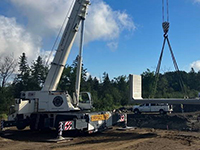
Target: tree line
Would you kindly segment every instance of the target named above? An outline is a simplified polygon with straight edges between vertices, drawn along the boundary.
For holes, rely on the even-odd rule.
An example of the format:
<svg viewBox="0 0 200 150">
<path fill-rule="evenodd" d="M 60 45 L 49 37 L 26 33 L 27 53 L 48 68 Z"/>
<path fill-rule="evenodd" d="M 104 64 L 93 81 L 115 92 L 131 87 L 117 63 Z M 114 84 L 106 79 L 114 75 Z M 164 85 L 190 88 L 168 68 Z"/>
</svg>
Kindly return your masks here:
<svg viewBox="0 0 200 150">
<path fill-rule="evenodd" d="M 158 80 L 157 85 L 156 83 L 156 75 L 154 71 L 150 71 L 149 68 L 148 70 L 142 73 L 142 77 L 143 85 L 142 83 L 143 89 L 143 97 L 150 98 L 176 98 L 197 98 L 200 91 L 200 71 L 196 72 L 195 72 L 193 68 L 191 68 L 190 72 L 180 71 L 176 71 L 166 72 L 162 74 L 159 74 L 157 81 Z"/>
<path fill-rule="evenodd" d="M 41 89 L 45 81 L 48 71 L 49 66 L 45 66 L 44 61 L 40 55 L 30 66 L 27 62 L 27 57 L 25 53 L 22 53 L 18 60 L 15 60 L 13 56 L 7 56 L 3 59 L 1 59 L 0 64 L 0 114 L 4 113 L 8 113 L 9 107 L 10 105 L 14 104 L 14 98 L 20 98 L 20 91 L 32 91 Z M 155 72 L 148 69 L 142 73 L 142 93 L 143 98 L 156 97 L 170 98 L 172 97 L 176 98 L 177 97 L 181 98 L 186 96 L 191 97 L 197 97 L 200 90 L 200 72 L 195 72 L 193 68 L 189 73 L 184 71 L 176 72 L 166 72 L 162 74 L 159 74 L 158 78 L 156 78 Z M 87 69 L 82 65 L 81 87 L 81 91 L 89 91 L 92 95 L 93 105 L 96 110 L 112 110 L 118 108 L 122 106 L 128 105 L 129 97 L 129 81 L 128 76 L 122 75 L 112 79 L 110 79 L 109 74 L 105 72 L 103 74 L 102 79 L 98 79 L 97 77 L 87 76 Z M 77 57 L 71 65 L 66 65 L 61 78 L 57 90 L 67 91 L 71 96 L 75 89 L 75 85 L 77 64 Z M 184 87 L 180 87 L 180 76 L 183 82 Z M 12 80 L 11 80 L 10 76 L 14 76 Z M 20 68 L 17 71 L 16 68 Z M 156 84 L 156 80 L 158 81 Z"/>
</svg>

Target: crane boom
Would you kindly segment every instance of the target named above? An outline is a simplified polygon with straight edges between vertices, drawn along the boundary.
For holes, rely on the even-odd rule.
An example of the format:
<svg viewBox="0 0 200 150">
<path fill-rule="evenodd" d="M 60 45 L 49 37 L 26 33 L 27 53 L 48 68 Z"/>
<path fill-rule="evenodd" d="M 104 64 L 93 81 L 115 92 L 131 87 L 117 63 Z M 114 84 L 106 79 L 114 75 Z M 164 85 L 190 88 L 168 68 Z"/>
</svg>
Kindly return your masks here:
<svg viewBox="0 0 200 150">
<path fill-rule="evenodd" d="M 69 19 L 64 31 L 55 56 L 48 74 L 43 87 L 41 91 L 54 91 L 56 90 L 62 74 L 64 68 L 68 57 L 72 46 L 79 27 L 80 22 L 85 19 L 87 11 L 87 6 L 89 5 L 90 1 L 91 0 L 76 0 Z"/>
</svg>

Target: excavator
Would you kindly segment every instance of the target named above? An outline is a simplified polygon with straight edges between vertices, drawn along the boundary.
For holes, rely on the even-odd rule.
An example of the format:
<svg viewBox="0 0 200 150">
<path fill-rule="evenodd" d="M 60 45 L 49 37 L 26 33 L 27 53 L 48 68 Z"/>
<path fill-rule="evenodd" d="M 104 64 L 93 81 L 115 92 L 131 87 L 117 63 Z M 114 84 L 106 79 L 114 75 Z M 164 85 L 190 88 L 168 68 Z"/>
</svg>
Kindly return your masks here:
<svg viewBox="0 0 200 150">
<path fill-rule="evenodd" d="M 125 121 L 121 119 L 122 115 L 120 114 L 109 111 L 105 111 L 93 112 L 90 110 L 94 107 L 92 105 L 91 94 L 88 92 L 80 92 L 81 73 L 82 61 L 82 56 L 84 37 L 84 27 L 85 21 L 87 14 L 87 10 L 91 0 L 75 0 L 73 7 L 59 44 L 53 61 L 42 89 L 39 91 L 22 91 L 20 98 L 15 98 L 15 104 L 10 110 L 11 112 L 9 116 L 7 121 L 1 121 L 1 129 L 7 127 L 16 126 L 19 131 L 29 126 L 31 130 L 42 130 L 48 128 L 53 128 L 58 129 L 60 122 L 62 123 L 61 130 L 79 130 L 91 133 L 104 130 L 117 123 L 118 122 Z M 81 25 L 81 29 L 80 48 L 78 58 L 77 74 L 76 75 L 75 91 L 72 96 L 66 91 L 57 91 L 57 87 L 60 80 L 61 76 L 69 55 L 72 46 L 80 25 Z"/>
</svg>

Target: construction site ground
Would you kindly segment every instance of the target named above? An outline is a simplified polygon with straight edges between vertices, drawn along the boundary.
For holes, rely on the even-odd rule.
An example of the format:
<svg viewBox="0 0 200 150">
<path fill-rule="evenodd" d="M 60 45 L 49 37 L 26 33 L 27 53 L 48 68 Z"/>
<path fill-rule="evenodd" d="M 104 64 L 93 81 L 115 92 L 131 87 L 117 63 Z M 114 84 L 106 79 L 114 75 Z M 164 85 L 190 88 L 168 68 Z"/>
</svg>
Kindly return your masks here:
<svg viewBox="0 0 200 150">
<path fill-rule="evenodd" d="M 77 149 L 82 150 L 96 150 L 100 149 L 113 150 L 125 150 L 123 149 L 130 150 L 128 149 L 141 150 L 200 150 L 200 117 L 199 119 L 200 112 L 194 113 L 161 115 L 155 114 L 143 114 L 139 115 L 131 114 L 128 115 L 128 126 L 134 126 L 133 130 L 118 130 L 118 125 L 112 128 L 101 133 L 89 134 L 84 134 L 64 133 L 62 137 L 69 137 L 74 139 L 61 141 L 57 143 L 48 140 L 52 139 L 56 139 L 57 135 L 56 131 L 45 131 L 41 132 L 35 131 L 30 131 L 28 127 L 25 130 L 19 131 L 15 128 L 10 128 L 0 133 L 0 150 L 46 150 L 50 149 L 55 150 L 62 150 L 66 149 L 75 150 Z"/>
</svg>

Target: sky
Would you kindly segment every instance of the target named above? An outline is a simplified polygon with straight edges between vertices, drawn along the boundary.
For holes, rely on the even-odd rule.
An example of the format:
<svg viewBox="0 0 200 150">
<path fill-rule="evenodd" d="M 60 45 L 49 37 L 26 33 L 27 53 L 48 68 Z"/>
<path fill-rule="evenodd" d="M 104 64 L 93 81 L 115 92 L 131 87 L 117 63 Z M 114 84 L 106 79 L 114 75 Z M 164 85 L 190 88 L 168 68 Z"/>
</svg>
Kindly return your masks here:
<svg viewBox="0 0 200 150">
<path fill-rule="evenodd" d="M 163 43 L 162 16 L 162 0 L 91 0 L 91 4 L 88 9 L 88 15 L 85 24 L 85 39 L 83 55 L 83 60 L 84 68 L 87 68 L 88 74 L 98 78 L 102 78 L 104 72 L 108 73 L 111 79 L 122 75 L 137 74 L 141 74 L 148 69 L 155 71 Z M 45 58 L 49 55 L 65 17 L 71 7 L 73 0 L 0 0 L 0 57 L 13 54 L 17 60 L 24 51 L 30 64 L 40 55 Z M 189 72 L 192 66 L 195 71 L 200 71 L 200 0 L 169 0 L 169 17 L 170 27 L 168 35 L 179 69 Z M 161 72 L 174 71 L 174 69 L 170 53 L 166 44 L 161 68 Z M 77 36 L 68 59 L 67 64 L 71 65 L 78 53 L 79 45 L 79 33 Z"/>
</svg>

